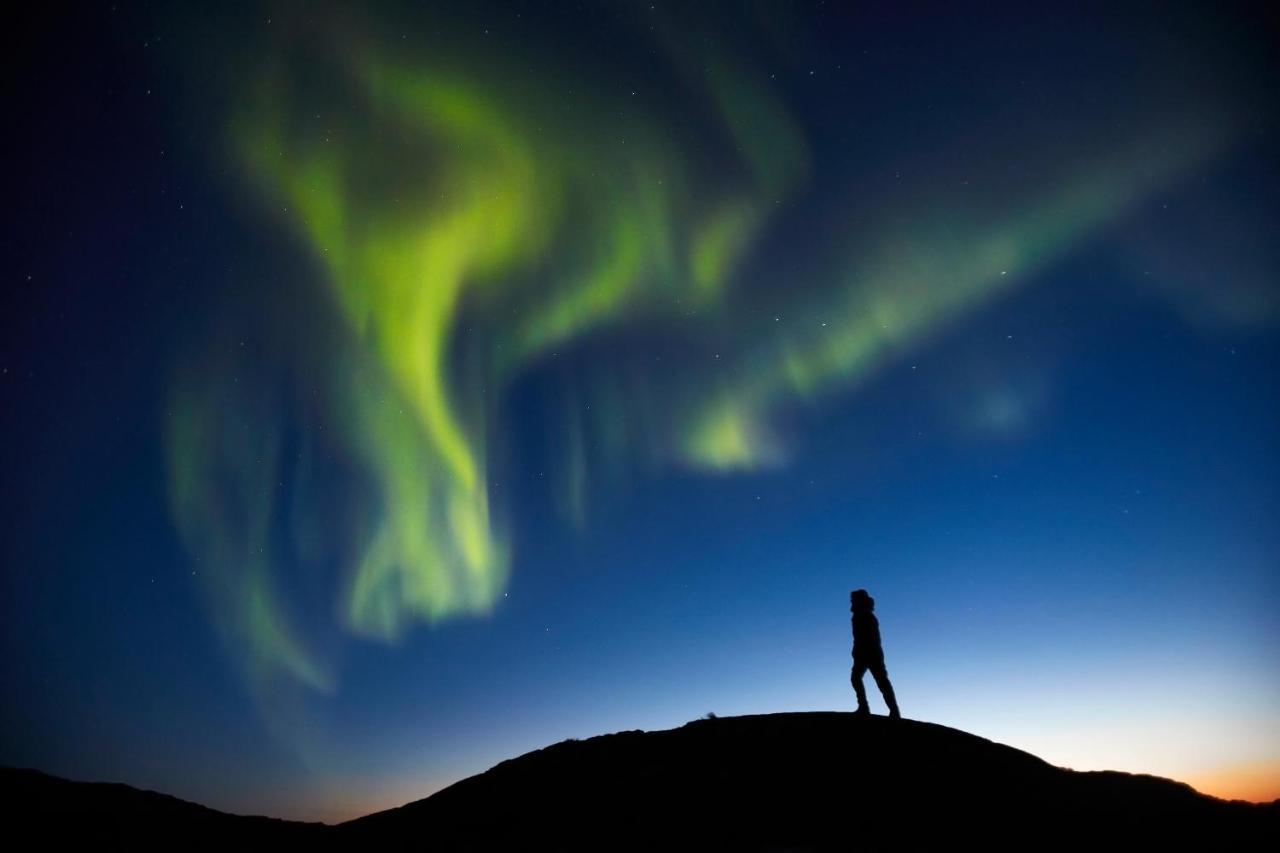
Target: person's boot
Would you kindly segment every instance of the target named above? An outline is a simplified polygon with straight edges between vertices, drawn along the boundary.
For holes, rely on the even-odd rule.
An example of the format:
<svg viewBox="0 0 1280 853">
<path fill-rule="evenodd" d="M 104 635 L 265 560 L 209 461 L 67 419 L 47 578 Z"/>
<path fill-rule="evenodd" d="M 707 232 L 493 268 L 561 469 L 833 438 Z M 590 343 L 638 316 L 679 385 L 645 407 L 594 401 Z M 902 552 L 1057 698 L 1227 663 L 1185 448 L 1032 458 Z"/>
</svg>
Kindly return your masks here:
<svg viewBox="0 0 1280 853">
<path fill-rule="evenodd" d="M 901 719 L 901 715 L 899 710 L 896 705 L 890 708 L 889 717 L 892 719 Z"/>
<path fill-rule="evenodd" d="M 864 704 L 859 704 L 854 713 L 858 716 L 870 716 L 870 710 L 868 706 Z"/>
</svg>

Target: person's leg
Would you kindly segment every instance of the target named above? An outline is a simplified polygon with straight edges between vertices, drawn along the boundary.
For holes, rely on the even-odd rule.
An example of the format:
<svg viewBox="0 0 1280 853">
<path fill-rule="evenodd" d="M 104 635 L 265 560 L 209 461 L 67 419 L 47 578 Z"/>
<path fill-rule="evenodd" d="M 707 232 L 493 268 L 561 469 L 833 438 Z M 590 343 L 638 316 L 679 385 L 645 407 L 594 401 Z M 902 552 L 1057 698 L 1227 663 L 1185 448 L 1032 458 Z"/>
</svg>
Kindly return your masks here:
<svg viewBox="0 0 1280 853">
<path fill-rule="evenodd" d="M 851 674 L 851 682 L 856 695 L 858 704 L 857 709 L 857 713 L 864 714 L 869 713 L 869 709 L 862 679 L 867 667 L 861 662 L 855 660 Z"/>
<path fill-rule="evenodd" d="M 892 719 L 901 717 L 894 692 L 883 661 L 879 661 L 869 667 L 877 685 L 889 709 L 889 715 Z"/>
</svg>

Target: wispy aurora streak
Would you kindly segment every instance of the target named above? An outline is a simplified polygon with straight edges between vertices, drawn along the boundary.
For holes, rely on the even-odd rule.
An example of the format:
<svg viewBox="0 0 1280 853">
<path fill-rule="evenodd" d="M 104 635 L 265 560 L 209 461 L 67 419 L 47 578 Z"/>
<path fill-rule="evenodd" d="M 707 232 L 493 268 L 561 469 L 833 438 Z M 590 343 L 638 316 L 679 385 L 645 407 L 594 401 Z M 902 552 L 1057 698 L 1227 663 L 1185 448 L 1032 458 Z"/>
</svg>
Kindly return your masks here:
<svg viewBox="0 0 1280 853">
<path fill-rule="evenodd" d="M 770 426 L 777 414 L 855 385 L 878 367 L 1009 289 L 1214 151 L 1221 133 L 1181 134 L 1178 144 L 1150 145 L 1169 129 L 1160 127 L 1066 173 L 1044 168 L 1033 186 L 992 199 L 983 218 L 946 215 L 953 203 L 942 190 L 920 205 L 847 194 L 884 211 L 867 225 L 796 247 L 800 281 L 771 281 L 749 263 L 786 201 L 804 198 L 812 166 L 802 127 L 776 90 L 721 56 L 678 62 L 690 102 L 713 114 L 700 128 L 681 128 L 657 102 L 616 109 L 616 94 L 588 91 L 568 118 L 559 94 L 569 75 L 548 67 L 545 79 L 514 82 L 478 62 L 444 52 L 429 62 L 381 50 L 374 38 L 359 53 L 316 47 L 261 66 L 228 122 L 232 163 L 318 262 L 287 295 L 337 319 L 314 339 L 267 318 L 271 369 L 247 363 L 222 341 L 174 376 L 167 448 L 173 513 L 228 646 L 260 693 L 284 682 L 331 690 L 337 679 L 325 626 L 391 642 L 417 622 L 488 612 L 505 587 L 512 551 L 489 495 L 491 449 L 505 444 L 500 401 L 521 375 L 588 342 L 624 329 L 630 338 L 681 341 L 686 364 L 623 357 L 580 365 L 565 393 L 561 481 L 567 510 L 578 519 L 599 472 L 629 458 L 723 472 L 781 463 L 787 450 Z M 279 576 L 314 552 L 342 562 L 326 591 L 332 612 L 286 598 Z M 320 447 L 340 460 L 341 501 L 309 471 Z M 320 110 L 307 81 L 318 72 L 338 85 Z M 274 380 L 239 381 L 255 371 Z"/>
</svg>

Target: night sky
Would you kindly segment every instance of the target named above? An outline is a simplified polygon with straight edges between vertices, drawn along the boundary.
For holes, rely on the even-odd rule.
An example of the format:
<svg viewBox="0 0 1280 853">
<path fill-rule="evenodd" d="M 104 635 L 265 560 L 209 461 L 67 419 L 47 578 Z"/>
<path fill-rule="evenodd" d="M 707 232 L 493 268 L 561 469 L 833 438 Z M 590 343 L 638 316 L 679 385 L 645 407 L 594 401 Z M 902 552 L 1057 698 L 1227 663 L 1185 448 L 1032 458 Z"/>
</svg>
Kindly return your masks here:
<svg viewBox="0 0 1280 853">
<path fill-rule="evenodd" d="M 1067 767 L 1159 773 L 1226 797 L 1280 798 L 1280 183 L 1275 26 L 1259 6 L 1106 4 L 1067 11 L 803 2 L 344 4 L 132 4 L 42 4 L 7 28 L 4 303 L 0 321 L 0 679 L 0 763 L 160 790 L 224 810 L 333 821 L 413 800 L 508 757 L 570 737 L 676 726 L 701 716 L 851 708 L 848 590 L 872 591 L 902 713 L 1002 741 Z"/>
</svg>

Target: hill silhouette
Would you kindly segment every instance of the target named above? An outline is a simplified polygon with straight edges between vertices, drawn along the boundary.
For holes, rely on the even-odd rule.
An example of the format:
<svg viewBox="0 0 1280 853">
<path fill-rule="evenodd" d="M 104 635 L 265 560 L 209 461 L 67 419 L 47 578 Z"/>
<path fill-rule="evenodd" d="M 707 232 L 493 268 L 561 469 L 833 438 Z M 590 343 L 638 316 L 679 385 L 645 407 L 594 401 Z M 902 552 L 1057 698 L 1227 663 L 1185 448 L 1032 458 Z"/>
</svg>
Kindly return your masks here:
<svg viewBox="0 0 1280 853">
<path fill-rule="evenodd" d="M 22 846 L 80 842 L 92 842 L 113 849 L 159 848 L 264 850 L 292 844 L 323 844 L 333 828 L 320 823 L 306 823 L 259 816 L 242 816 L 225 813 L 167 795 L 116 783 L 91 783 L 65 780 L 30 769 L 0 768 L 0 803 L 3 807 L 6 837 L 22 841 Z"/>
<path fill-rule="evenodd" d="M 18 819 L 53 832 L 101 829 L 103 836 L 137 845 L 171 843 L 263 849 L 294 843 L 316 849 L 607 849 L 630 848 L 768 850 L 1002 848 L 1144 845 L 1231 847 L 1258 846 L 1280 839 L 1280 801 L 1266 806 L 1213 799 L 1169 779 L 1115 772 L 1077 772 L 1058 768 L 1024 752 L 939 725 L 841 713 L 792 713 L 700 720 L 668 731 L 633 731 L 559 743 L 507 761 L 414 803 L 333 826 L 234 816 L 123 786 L 73 783 L 11 769 L 4 774 L 4 801 Z"/>
</svg>

